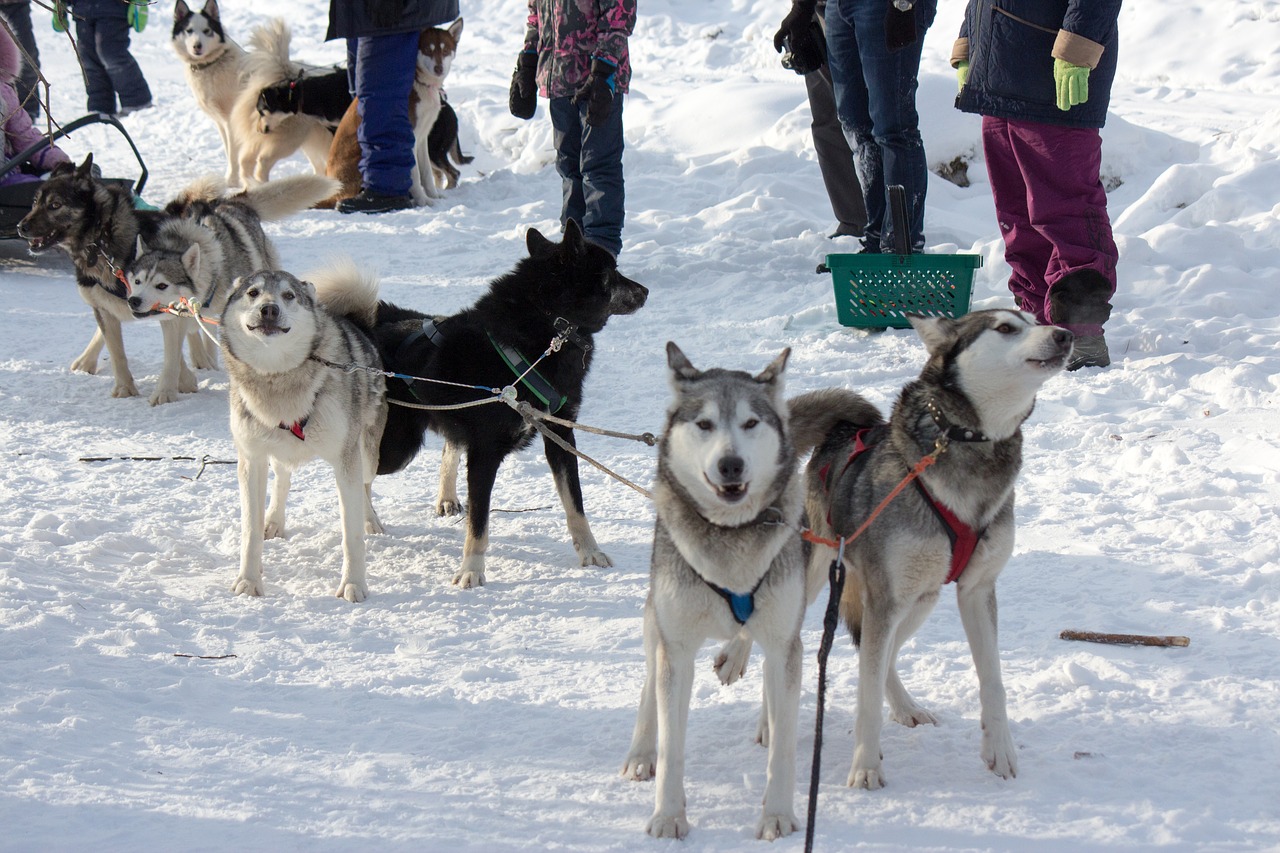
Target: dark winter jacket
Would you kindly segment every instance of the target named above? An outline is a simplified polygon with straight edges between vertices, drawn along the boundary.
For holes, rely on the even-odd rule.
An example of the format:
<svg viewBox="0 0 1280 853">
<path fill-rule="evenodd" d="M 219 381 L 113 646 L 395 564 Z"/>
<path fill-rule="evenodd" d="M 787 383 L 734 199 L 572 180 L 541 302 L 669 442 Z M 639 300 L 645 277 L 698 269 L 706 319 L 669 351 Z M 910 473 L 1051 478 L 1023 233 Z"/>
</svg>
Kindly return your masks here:
<svg viewBox="0 0 1280 853">
<path fill-rule="evenodd" d="M 395 34 L 420 30 L 450 23 L 460 15 L 458 0 L 330 0 L 329 25 L 325 40 Z"/>
<path fill-rule="evenodd" d="M 1117 61 L 1118 32 L 1117 20 L 1122 0 L 969 0 L 959 38 L 954 45 L 951 65 L 967 60 L 970 64 L 968 80 L 955 101 L 959 110 L 996 117 L 1069 126 L 1100 128 L 1104 125 Z M 1053 66 L 1055 58 L 1091 68 L 1088 80 L 1088 100 L 1065 111 L 1057 109 Z"/>
<path fill-rule="evenodd" d="M 631 72 L 629 60 L 628 41 L 636 22 L 636 0 L 528 0 L 529 13 L 523 50 L 538 54 L 536 81 L 542 94 L 550 98 L 573 96 L 590 74 L 592 58 L 600 58 L 617 67 L 614 77 L 614 92 L 624 94 L 628 91 Z"/>
</svg>

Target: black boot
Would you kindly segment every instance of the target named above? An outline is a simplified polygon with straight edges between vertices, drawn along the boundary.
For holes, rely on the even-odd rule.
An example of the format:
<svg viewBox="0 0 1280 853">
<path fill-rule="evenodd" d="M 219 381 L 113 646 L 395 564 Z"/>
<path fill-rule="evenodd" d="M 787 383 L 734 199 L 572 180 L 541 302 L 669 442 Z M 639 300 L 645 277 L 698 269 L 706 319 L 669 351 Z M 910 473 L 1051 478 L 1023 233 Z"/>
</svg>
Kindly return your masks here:
<svg viewBox="0 0 1280 853">
<path fill-rule="evenodd" d="M 1076 336 L 1072 353 L 1067 366 L 1067 370 L 1076 370 L 1082 367 L 1104 367 L 1111 364 L 1102 326 L 1109 318 L 1111 311 L 1109 300 L 1112 289 L 1110 281 L 1094 269 L 1082 269 L 1068 274 L 1054 284 L 1049 293 L 1049 318 L 1052 323 L 1066 328 Z"/>
<path fill-rule="evenodd" d="M 337 211 L 344 214 L 360 212 L 370 214 L 389 212 L 407 209 L 414 207 L 412 198 L 408 195 L 387 195 L 375 192 L 366 188 L 354 197 L 340 200 L 336 206 Z"/>
</svg>

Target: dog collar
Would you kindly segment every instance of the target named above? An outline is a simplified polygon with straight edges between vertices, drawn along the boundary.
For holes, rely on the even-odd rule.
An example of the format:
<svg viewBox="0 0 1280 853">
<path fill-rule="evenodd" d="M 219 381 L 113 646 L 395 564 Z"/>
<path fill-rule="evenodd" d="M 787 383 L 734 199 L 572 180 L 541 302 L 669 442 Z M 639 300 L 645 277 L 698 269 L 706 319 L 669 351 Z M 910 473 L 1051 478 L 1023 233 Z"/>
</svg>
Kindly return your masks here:
<svg viewBox="0 0 1280 853">
<path fill-rule="evenodd" d="M 935 400 L 931 398 L 925 401 L 925 406 L 935 423 L 948 440 L 963 442 L 987 442 L 992 440 L 980 431 L 951 424 L 946 418 Z"/>
<path fill-rule="evenodd" d="M 305 435 L 304 430 L 309 420 L 309 415 L 291 424 L 286 424 L 282 422 L 278 425 L 279 429 L 289 432 L 300 440 L 305 441 Z"/>
<path fill-rule="evenodd" d="M 568 402 L 568 397 L 557 391 L 552 384 L 535 369 L 532 365 L 518 350 L 488 334 L 489 340 L 504 362 L 522 384 L 546 407 L 549 414 L 553 414 Z"/>
<path fill-rule="evenodd" d="M 555 317 L 553 321 L 554 328 L 558 335 L 577 346 L 585 352 L 592 349 L 593 344 L 577 332 L 577 327 L 562 317 Z"/>
</svg>

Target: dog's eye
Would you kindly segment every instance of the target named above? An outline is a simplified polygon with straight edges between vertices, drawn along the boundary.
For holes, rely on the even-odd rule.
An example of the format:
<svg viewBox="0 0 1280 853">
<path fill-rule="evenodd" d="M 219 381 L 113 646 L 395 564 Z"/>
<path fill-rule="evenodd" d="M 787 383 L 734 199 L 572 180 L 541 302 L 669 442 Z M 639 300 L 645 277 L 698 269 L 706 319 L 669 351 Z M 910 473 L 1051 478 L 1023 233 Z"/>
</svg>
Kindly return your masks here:
<svg viewBox="0 0 1280 853">
<path fill-rule="evenodd" d="M 711 431 L 714 425 L 710 419 L 700 419 L 694 423 L 701 431 Z"/>
<path fill-rule="evenodd" d="M 291 291 L 286 291 L 282 294 L 282 298 L 287 301 L 292 301 L 296 299 L 296 294 Z"/>
<path fill-rule="evenodd" d="M 51 210 L 56 210 L 60 209 L 63 205 L 60 200 L 53 200 L 48 203 L 48 208 Z"/>
<path fill-rule="evenodd" d="M 759 423 L 758 419 L 752 417 L 742 424 L 742 429 L 746 430 L 750 430 L 755 428 Z"/>
<path fill-rule="evenodd" d="M 1016 334 L 1019 330 L 1017 327 L 1009 323 L 1002 323 L 994 330 L 1003 335 Z"/>
<path fill-rule="evenodd" d="M 169 284 L 161 282 L 156 285 L 156 289 L 162 291 L 166 290 Z M 139 285 L 141 284 L 139 281 Z"/>
<path fill-rule="evenodd" d="M 250 299 L 256 299 L 260 294 L 260 290 L 254 288 L 247 291 L 246 294 Z"/>
</svg>

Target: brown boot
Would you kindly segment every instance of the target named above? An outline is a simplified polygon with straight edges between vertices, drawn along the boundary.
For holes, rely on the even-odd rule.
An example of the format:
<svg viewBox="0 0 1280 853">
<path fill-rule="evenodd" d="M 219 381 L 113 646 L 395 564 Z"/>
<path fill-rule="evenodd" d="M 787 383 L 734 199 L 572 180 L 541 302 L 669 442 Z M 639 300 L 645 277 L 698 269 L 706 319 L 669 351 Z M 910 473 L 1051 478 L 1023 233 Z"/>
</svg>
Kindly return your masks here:
<svg viewBox="0 0 1280 853">
<path fill-rule="evenodd" d="M 1111 311 L 1109 300 L 1112 290 L 1112 283 L 1095 269 L 1081 269 L 1068 274 L 1054 284 L 1049 293 L 1049 318 L 1052 323 L 1066 328 L 1076 336 L 1072 354 L 1068 361 L 1067 370 L 1076 370 L 1082 367 L 1104 367 L 1111 364 L 1102 326 L 1109 318 Z"/>
</svg>

